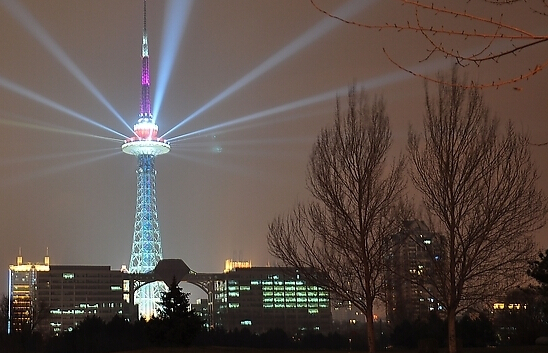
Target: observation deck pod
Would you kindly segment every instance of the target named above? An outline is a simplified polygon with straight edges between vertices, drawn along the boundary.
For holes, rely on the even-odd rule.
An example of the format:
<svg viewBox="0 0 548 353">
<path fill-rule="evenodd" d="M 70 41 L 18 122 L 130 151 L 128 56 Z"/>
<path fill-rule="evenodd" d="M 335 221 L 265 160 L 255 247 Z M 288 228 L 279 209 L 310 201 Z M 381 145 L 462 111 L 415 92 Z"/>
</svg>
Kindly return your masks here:
<svg viewBox="0 0 548 353">
<path fill-rule="evenodd" d="M 134 125 L 134 136 L 125 140 L 122 146 L 122 151 L 127 154 L 138 156 L 139 155 L 151 155 L 155 156 L 167 153 L 170 151 L 170 146 L 167 141 L 157 136 L 158 126 L 153 121 L 151 117 L 147 116 L 139 119 L 137 124 Z"/>
</svg>

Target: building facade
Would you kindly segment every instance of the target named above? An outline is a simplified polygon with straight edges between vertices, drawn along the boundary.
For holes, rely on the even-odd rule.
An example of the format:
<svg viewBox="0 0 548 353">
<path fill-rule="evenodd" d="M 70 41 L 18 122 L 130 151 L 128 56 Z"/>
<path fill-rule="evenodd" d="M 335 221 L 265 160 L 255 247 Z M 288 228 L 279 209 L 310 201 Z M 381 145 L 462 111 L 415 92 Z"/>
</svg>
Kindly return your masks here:
<svg viewBox="0 0 548 353">
<path fill-rule="evenodd" d="M 8 333 L 15 332 L 20 332 L 26 330 L 32 330 L 37 322 L 39 311 L 36 300 L 37 280 L 38 274 L 42 272 L 49 271 L 49 257 L 45 256 L 44 263 L 23 263 L 23 259 L 20 254 L 16 259 L 16 264 L 9 266 L 9 286 Z"/>
<path fill-rule="evenodd" d="M 26 329 L 39 331 L 45 334 L 58 334 L 64 331 L 70 331 L 88 316 L 96 316 L 110 322 L 114 315 L 120 315 L 128 317 L 130 311 L 129 285 L 128 274 L 118 270 L 111 270 L 110 266 L 50 265 L 48 256 L 44 263 L 22 263 L 22 257 L 18 257 L 16 265 L 10 265 L 10 293 L 9 332 L 21 331 Z"/>
<path fill-rule="evenodd" d="M 40 272 L 37 277 L 36 286 L 36 299 L 40 307 L 47 308 L 47 315 L 43 316 L 38 324 L 38 329 L 42 332 L 55 334 L 65 331 L 70 331 L 88 316 L 97 316 L 108 322 L 116 315 L 127 316 L 129 312 L 129 285 L 126 274 L 121 271 L 111 270 L 110 266 L 51 265 L 49 271 Z"/>
<path fill-rule="evenodd" d="M 192 306 L 204 321 L 208 328 L 221 328 L 226 330 L 247 329 L 256 334 L 279 328 L 292 335 L 309 331 L 330 332 L 333 328 L 330 296 L 328 291 L 309 282 L 295 269 L 280 267 L 252 267 L 249 262 L 227 261 L 224 273 L 198 274 L 192 271 L 191 280 L 183 279 L 198 285 L 208 293 L 208 298 Z M 75 329 L 87 316 L 96 316 L 108 322 L 117 314 L 132 320 L 137 320 L 137 306 L 132 304 L 131 296 L 137 289 L 139 284 L 149 283 L 161 277 L 145 277 L 119 270 L 111 270 L 110 266 L 78 265 L 50 265 L 47 256 L 44 264 L 22 264 L 22 258 L 18 258 L 18 265 L 10 265 L 10 299 L 13 304 L 10 308 L 10 325 L 14 330 L 33 329 L 48 335 L 54 335 Z"/>
<path fill-rule="evenodd" d="M 313 330 L 323 332 L 330 332 L 332 321 L 329 292 L 321 287 L 309 283 L 294 269 L 275 267 L 232 266 L 225 272 L 223 277 L 214 280 L 210 294 L 210 313 L 213 326 L 230 330 L 246 328 L 255 333 L 265 332 L 269 329 L 281 328 L 290 335 L 306 330 Z"/>
<path fill-rule="evenodd" d="M 422 220 L 405 221 L 403 226 L 399 232 L 391 237 L 390 251 L 387 261 L 388 270 L 386 274 L 387 300 L 387 321 L 393 325 L 397 325 L 405 320 L 412 322 L 416 320 L 426 319 L 431 312 L 438 312 L 442 309 L 432 294 L 435 290 L 435 286 L 427 280 L 429 272 L 433 271 L 437 261 L 443 261 L 442 251 L 443 247 L 443 238 L 438 234 L 431 232 Z"/>
</svg>

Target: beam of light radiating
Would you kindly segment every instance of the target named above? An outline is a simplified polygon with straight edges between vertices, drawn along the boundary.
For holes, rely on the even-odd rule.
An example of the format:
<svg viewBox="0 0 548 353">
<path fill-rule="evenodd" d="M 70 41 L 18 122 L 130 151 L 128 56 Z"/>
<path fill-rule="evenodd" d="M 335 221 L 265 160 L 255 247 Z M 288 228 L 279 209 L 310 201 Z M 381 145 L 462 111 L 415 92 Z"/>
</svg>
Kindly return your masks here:
<svg viewBox="0 0 548 353">
<path fill-rule="evenodd" d="M 319 103 L 333 98 L 336 95 L 337 89 L 314 96 L 303 99 L 259 112 L 225 122 L 188 133 L 174 137 L 169 139 L 170 143 L 181 139 L 185 139 L 193 136 L 213 131 L 217 132 L 218 130 L 230 127 L 238 124 L 242 124 L 265 117 L 281 113 L 306 106 Z"/>
<path fill-rule="evenodd" d="M 0 161 L 0 165 L 5 166 L 13 164 L 32 163 L 43 161 L 53 160 L 60 159 L 66 160 L 66 158 L 75 157 L 80 157 L 82 156 L 100 153 L 103 154 L 107 152 L 119 151 L 119 147 L 115 148 L 107 148 L 90 150 L 78 151 L 72 151 L 52 154 L 44 155 L 39 155 L 35 154 L 25 157 L 18 156 L 11 159 L 2 158 Z"/>
<path fill-rule="evenodd" d="M 193 1 L 169 0 L 165 8 L 164 23 L 160 50 L 158 70 L 158 79 L 155 92 L 154 102 L 153 117 L 156 118 L 160 110 L 172 70 L 185 29 L 190 12 L 193 5 Z"/>
<path fill-rule="evenodd" d="M 21 86 L 1 77 L 0 78 L 0 86 L 5 88 L 22 96 L 26 97 L 71 116 L 72 116 L 90 124 L 120 136 L 124 138 L 128 138 L 124 135 L 95 121 L 76 112 L 60 104 L 42 96 L 28 89 Z"/>
<path fill-rule="evenodd" d="M 23 25 L 27 31 L 35 37 L 57 60 L 63 64 L 68 71 L 72 74 L 108 109 L 121 121 L 123 125 L 127 127 L 131 132 L 133 130 L 85 75 L 56 42 L 48 35 L 46 31 L 26 9 L 16 0 L 2 0 L 2 4 L 19 23 Z"/>
<path fill-rule="evenodd" d="M 65 171 L 71 169 L 81 166 L 85 164 L 91 163 L 111 157 L 120 154 L 119 148 L 111 150 L 116 151 L 109 154 L 102 154 L 102 155 L 86 159 L 80 159 L 75 162 L 67 164 L 59 165 L 55 167 L 48 168 L 35 173 L 30 173 L 23 175 L 19 174 L 15 177 L 7 179 L 3 179 L 0 185 L 3 187 L 10 186 L 26 182 Z"/>
<path fill-rule="evenodd" d="M 312 116 L 314 116 L 314 114 L 310 112 L 298 114 L 284 115 L 274 120 L 258 120 L 259 118 L 273 115 L 266 112 L 261 112 L 246 116 L 251 119 L 246 119 L 246 117 L 238 118 L 218 125 L 212 126 L 175 137 L 169 140 L 169 141 L 173 148 L 179 146 L 179 143 L 184 142 L 184 146 L 188 146 L 188 140 L 194 138 L 202 137 L 205 132 L 214 131 L 215 135 L 246 129 L 262 127 L 270 125 L 283 123 L 284 121 L 298 120 Z M 257 115 L 254 119 L 251 117 Z M 282 109 L 284 108 L 278 107 L 278 108 Z"/>
<path fill-rule="evenodd" d="M 220 129 L 225 129 L 238 124 L 245 124 L 258 119 L 300 108 L 311 105 L 321 103 L 327 100 L 331 100 L 349 87 L 341 87 L 336 89 L 313 96 L 262 111 L 238 118 L 212 126 L 177 136 L 168 140 L 171 142 L 175 142 L 179 140 L 210 132 L 214 132 L 218 133 Z M 415 77 L 406 71 L 398 70 L 397 71 L 356 83 L 356 87 L 359 89 L 371 90 L 377 88 L 397 83 L 406 79 L 414 78 Z M 440 70 L 443 66 L 447 66 L 447 61 L 442 59 L 431 62 L 423 62 L 411 68 L 412 71 L 422 73 L 430 73 Z"/>
<path fill-rule="evenodd" d="M 339 21 L 334 21 L 332 18 L 326 17 L 315 25 L 276 53 L 237 81 L 182 121 L 162 135 L 165 136 L 172 132 L 221 101 L 270 70 L 282 62 L 303 49 L 342 23 Z M 363 10 L 368 6 L 377 2 L 379 0 L 350 0 L 334 12 L 338 17 L 349 17 Z"/>
<path fill-rule="evenodd" d="M 58 128 L 49 126 L 43 126 L 31 123 L 24 122 L 5 119 L 0 118 L 0 124 L 5 125 L 28 129 L 44 131 L 48 132 L 64 134 L 77 136 L 88 137 L 99 139 L 119 142 L 123 142 L 123 140 L 119 139 L 90 134 L 77 131 L 73 130 L 67 130 L 62 128 Z"/>
<path fill-rule="evenodd" d="M 245 146 L 246 148 L 250 145 L 256 146 L 279 145 L 295 144 L 309 141 L 315 139 L 308 136 L 301 137 L 303 138 L 293 137 L 276 138 L 264 139 L 253 139 L 222 141 L 218 141 L 218 143 L 228 147 L 241 146 Z M 171 145 L 171 150 L 180 150 L 184 151 L 199 150 L 203 150 L 204 147 L 210 147 L 217 141 L 199 141 L 201 142 L 196 142 L 180 144 L 175 144 Z"/>
</svg>

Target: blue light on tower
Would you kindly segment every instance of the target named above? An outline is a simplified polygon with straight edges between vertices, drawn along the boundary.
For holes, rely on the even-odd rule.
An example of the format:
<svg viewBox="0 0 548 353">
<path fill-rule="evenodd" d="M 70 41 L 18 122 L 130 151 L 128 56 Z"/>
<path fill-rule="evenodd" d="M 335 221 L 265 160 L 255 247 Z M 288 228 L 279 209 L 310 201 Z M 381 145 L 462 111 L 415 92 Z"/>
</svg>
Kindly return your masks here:
<svg viewBox="0 0 548 353">
<path fill-rule="evenodd" d="M 137 197 L 133 241 L 129 269 L 130 273 L 146 273 L 152 271 L 162 258 L 162 249 L 156 203 L 156 188 L 155 181 L 156 171 L 154 166 L 155 156 L 170 152 L 170 145 L 163 139 L 158 136 L 158 128 L 151 113 L 148 45 L 146 27 L 146 0 L 144 0 L 144 19 L 142 49 L 141 93 L 139 121 L 134 126 L 134 136 L 126 140 L 122 146 L 123 152 L 137 157 L 138 162 L 137 173 Z M 139 315 L 148 319 L 155 313 L 163 288 L 163 284 L 156 282 L 141 287 L 135 294 L 135 303 L 139 305 Z"/>
</svg>

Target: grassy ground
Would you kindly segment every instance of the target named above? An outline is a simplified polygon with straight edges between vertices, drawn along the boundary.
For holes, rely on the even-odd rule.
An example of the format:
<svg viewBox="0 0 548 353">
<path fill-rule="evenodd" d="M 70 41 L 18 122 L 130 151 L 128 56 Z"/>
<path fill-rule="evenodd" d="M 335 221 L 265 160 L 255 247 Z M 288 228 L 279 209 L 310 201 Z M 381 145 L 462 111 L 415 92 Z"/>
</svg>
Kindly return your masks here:
<svg viewBox="0 0 548 353">
<path fill-rule="evenodd" d="M 186 348 L 153 348 L 145 350 L 129 351 L 123 353 L 289 353 L 306 353 L 319 352 L 316 350 L 291 350 L 257 349 L 234 347 L 190 347 Z M 514 346 L 510 347 L 482 348 L 465 348 L 463 353 L 512 353 L 516 352 L 539 353 L 544 353 L 548 352 L 548 346 Z M 419 350 L 399 350 L 396 349 L 384 351 L 384 352 L 405 353 L 417 353 Z M 438 353 L 446 353 L 447 349 L 439 349 Z M 344 352 L 342 351 L 332 351 L 335 352 Z M 329 351 L 323 351 L 327 353 Z"/>
</svg>

